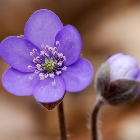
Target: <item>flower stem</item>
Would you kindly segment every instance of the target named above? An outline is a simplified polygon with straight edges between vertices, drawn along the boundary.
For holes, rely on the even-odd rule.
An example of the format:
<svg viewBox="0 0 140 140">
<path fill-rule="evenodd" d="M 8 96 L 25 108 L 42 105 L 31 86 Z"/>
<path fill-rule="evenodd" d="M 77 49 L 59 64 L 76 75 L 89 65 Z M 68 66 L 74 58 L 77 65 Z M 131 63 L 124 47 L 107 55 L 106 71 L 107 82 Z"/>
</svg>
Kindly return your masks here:
<svg viewBox="0 0 140 140">
<path fill-rule="evenodd" d="M 60 132 L 61 140 L 67 140 L 66 131 L 65 120 L 63 106 L 63 100 L 58 106 L 58 112 L 59 122 Z"/>
<path fill-rule="evenodd" d="M 98 128 L 99 130 L 98 125 L 98 113 L 101 108 L 104 104 L 103 97 L 102 99 L 100 95 L 99 95 L 96 100 L 96 102 L 92 113 L 91 120 L 91 140 L 100 140 L 98 139 L 102 136 L 99 136 L 99 131 Z"/>
</svg>

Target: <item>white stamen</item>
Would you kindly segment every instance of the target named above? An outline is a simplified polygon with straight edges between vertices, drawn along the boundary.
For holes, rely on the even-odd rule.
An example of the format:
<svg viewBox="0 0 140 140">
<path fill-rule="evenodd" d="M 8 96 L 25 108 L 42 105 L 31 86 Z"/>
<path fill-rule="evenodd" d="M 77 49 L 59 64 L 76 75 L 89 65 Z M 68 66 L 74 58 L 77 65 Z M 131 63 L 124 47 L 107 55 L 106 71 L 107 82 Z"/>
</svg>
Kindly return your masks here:
<svg viewBox="0 0 140 140">
<path fill-rule="evenodd" d="M 33 49 L 32 52 L 35 53 L 37 52 L 37 49 Z"/>
<path fill-rule="evenodd" d="M 53 51 L 53 47 L 49 47 L 48 49 L 49 51 Z"/>
<path fill-rule="evenodd" d="M 47 45 L 46 44 L 45 49 L 48 50 L 49 46 Z"/>
<path fill-rule="evenodd" d="M 61 71 L 56 71 L 57 76 L 58 75 L 61 74 Z"/>
<path fill-rule="evenodd" d="M 38 64 L 36 65 L 38 69 L 39 68 L 41 67 L 41 64 Z"/>
<path fill-rule="evenodd" d="M 49 77 L 48 76 L 47 72 L 45 75 L 45 78 Z"/>
<path fill-rule="evenodd" d="M 65 66 L 61 69 L 65 71 L 67 70 L 67 67 Z"/>
<path fill-rule="evenodd" d="M 58 63 L 58 66 L 62 66 L 62 62 L 60 60 Z"/>
<path fill-rule="evenodd" d="M 53 67 L 57 66 L 57 62 L 53 62 L 52 64 L 52 68 Z"/>
<path fill-rule="evenodd" d="M 45 79 L 45 75 L 42 73 L 39 74 L 40 80 L 44 80 Z"/>
<path fill-rule="evenodd" d="M 43 56 L 45 55 L 45 51 L 40 51 L 40 55 Z"/>
<path fill-rule="evenodd" d="M 38 56 L 37 55 L 36 59 L 40 60 L 40 57 Z"/>
<path fill-rule="evenodd" d="M 66 61 L 66 57 L 64 55 L 63 57 L 64 61 Z"/>
<path fill-rule="evenodd" d="M 56 55 L 57 52 L 54 50 L 52 52 L 53 55 Z"/>
<path fill-rule="evenodd" d="M 58 41 L 56 41 L 56 46 L 59 47 L 60 46 L 60 42 Z"/>
<path fill-rule="evenodd" d="M 29 64 L 28 69 L 31 69 L 33 67 L 30 65 Z"/>
<path fill-rule="evenodd" d="M 63 57 L 63 54 L 62 53 L 58 53 L 58 57 L 61 58 Z"/>
<path fill-rule="evenodd" d="M 43 70 L 42 66 L 39 64 L 36 65 L 36 66 L 39 71 Z"/>
<path fill-rule="evenodd" d="M 30 56 L 34 56 L 34 53 L 32 52 L 30 52 Z"/>
<path fill-rule="evenodd" d="M 46 53 L 45 52 L 45 56 L 49 57 L 50 56 Z"/>
<path fill-rule="evenodd" d="M 30 75 L 29 80 L 32 80 L 33 78 L 33 76 L 31 76 Z"/>
<path fill-rule="evenodd" d="M 37 57 L 33 59 L 34 64 L 35 63 L 39 63 L 41 58 L 38 56 Z"/>
<path fill-rule="evenodd" d="M 52 78 L 54 78 L 54 73 L 49 73 L 49 77 Z"/>
<path fill-rule="evenodd" d="M 37 59 L 33 59 L 34 64 L 35 63 L 38 63 L 38 60 Z"/>
<path fill-rule="evenodd" d="M 54 51 L 57 51 L 57 49 L 58 48 L 54 47 Z"/>
<path fill-rule="evenodd" d="M 44 44 L 42 44 L 41 47 L 43 50 L 45 48 Z"/>
<path fill-rule="evenodd" d="M 41 71 L 37 70 L 34 70 L 36 71 L 33 73 L 37 74 Z"/>
</svg>

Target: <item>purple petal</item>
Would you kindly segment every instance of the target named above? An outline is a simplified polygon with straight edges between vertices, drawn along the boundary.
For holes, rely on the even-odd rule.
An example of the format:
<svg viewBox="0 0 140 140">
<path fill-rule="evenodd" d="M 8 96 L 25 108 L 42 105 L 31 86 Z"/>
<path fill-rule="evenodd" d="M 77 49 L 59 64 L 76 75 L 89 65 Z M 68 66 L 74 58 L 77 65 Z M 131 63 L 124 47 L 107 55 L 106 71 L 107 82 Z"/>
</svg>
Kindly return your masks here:
<svg viewBox="0 0 140 140">
<path fill-rule="evenodd" d="M 35 64 L 33 62 L 33 58 L 34 57 L 30 56 L 30 52 L 31 52 L 33 48 L 36 48 L 33 44 L 29 43 L 30 42 L 22 38 L 14 37 L 8 37 L 2 41 L 0 49 L 0 53 L 5 62 L 7 63 L 14 68 L 20 71 L 25 72 L 32 72 L 35 70 L 33 69 L 28 69 L 28 65 L 35 66 Z"/>
<path fill-rule="evenodd" d="M 16 95 L 17 96 L 24 96 L 31 95 L 36 85 L 39 80 L 39 79 L 38 75 L 34 76 L 35 77 L 31 80 L 29 80 L 29 76 L 33 75 L 33 73 L 23 73 L 16 70 L 12 68 L 11 68 L 7 70 L 6 70 L 3 75 L 2 78 L 2 83 L 5 89 L 12 94 Z"/>
<path fill-rule="evenodd" d="M 49 78 L 48 78 L 44 80 L 40 81 L 33 92 L 35 98 L 38 102 L 45 103 L 50 103 L 58 101 L 58 100 L 62 99 L 65 93 L 65 85 L 63 79 L 62 80 L 61 76 L 55 76 L 55 79 L 56 85 L 52 86 L 53 79 Z"/>
<path fill-rule="evenodd" d="M 39 10 L 35 12 L 34 12 L 27 22 L 24 29 L 24 37 L 30 41 L 38 47 L 39 47 L 39 49 L 42 44 L 52 46 L 54 45 L 55 37 L 58 32 L 59 31 L 61 30 L 63 26 L 62 23 L 59 18 L 56 14 L 49 10 L 41 9 L 43 10 Z"/>
<path fill-rule="evenodd" d="M 73 26 L 69 25 L 65 25 L 67 26 L 64 26 L 62 30 L 58 32 L 58 34 L 56 36 L 55 41 L 59 41 L 60 45 L 59 47 L 58 45 L 58 50 L 60 53 L 64 53 L 62 54 L 66 56 L 66 58 L 65 65 L 67 66 L 72 64 L 76 62 L 77 61 L 79 57 L 81 52 L 82 42 L 81 37 L 77 30 Z"/>
<path fill-rule="evenodd" d="M 65 82 L 66 88 L 67 91 L 72 92 L 77 92 L 83 90 L 88 86 L 91 84 L 93 77 L 93 68 L 89 61 L 85 60 L 87 59 L 79 58 L 77 62 L 72 65 L 68 67 L 66 71 L 62 73 L 62 76 Z"/>
<path fill-rule="evenodd" d="M 140 82 L 140 70 L 138 70 L 138 74 L 136 78 L 136 81 Z"/>
<path fill-rule="evenodd" d="M 111 81 L 113 81 L 119 79 L 136 79 L 138 75 L 138 73 L 139 73 L 137 60 L 133 57 L 129 55 L 121 55 L 121 56 L 117 58 L 112 60 L 111 62 L 110 60 L 110 67 L 111 77 Z"/>
<path fill-rule="evenodd" d="M 106 63 L 108 61 L 111 61 L 109 62 L 113 61 L 118 58 L 124 55 L 122 54 L 124 53 L 119 52 L 121 53 L 117 53 L 114 55 L 110 56 L 106 59 Z"/>
</svg>

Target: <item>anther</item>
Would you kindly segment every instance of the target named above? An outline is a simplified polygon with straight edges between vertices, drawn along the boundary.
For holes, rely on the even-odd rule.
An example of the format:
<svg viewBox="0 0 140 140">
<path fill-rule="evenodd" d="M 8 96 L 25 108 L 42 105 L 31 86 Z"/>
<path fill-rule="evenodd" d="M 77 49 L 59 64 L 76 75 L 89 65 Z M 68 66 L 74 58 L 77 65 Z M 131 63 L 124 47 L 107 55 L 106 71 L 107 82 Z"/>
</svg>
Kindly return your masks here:
<svg viewBox="0 0 140 140">
<path fill-rule="evenodd" d="M 61 74 L 61 71 L 56 71 L 57 76 L 58 75 Z"/>
<path fill-rule="evenodd" d="M 51 51 L 54 49 L 52 47 L 48 47 L 48 50 Z"/>
<path fill-rule="evenodd" d="M 64 56 L 63 55 L 63 60 L 66 61 L 66 57 Z"/>
<path fill-rule="evenodd" d="M 38 60 L 37 59 L 33 59 L 34 64 L 35 63 L 38 63 Z"/>
<path fill-rule="evenodd" d="M 61 58 L 63 57 L 63 54 L 62 53 L 58 53 L 58 57 Z"/>
<path fill-rule="evenodd" d="M 45 76 L 46 79 L 48 76 L 47 72 L 44 76 Z"/>
<path fill-rule="evenodd" d="M 49 73 L 49 77 L 52 78 L 54 78 L 54 73 Z"/>
<path fill-rule="evenodd" d="M 41 47 L 43 50 L 45 48 L 44 44 L 42 44 Z"/>
<path fill-rule="evenodd" d="M 67 67 L 65 66 L 61 69 L 65 71 L 67 70 Z"/>
<path fill-rule="evenodd" d="M 35 53 L 37 52 L 37 49 L 33 49 L 32 52 Z"/>
<path fill-rule="evenodd" d="M 41 65 L 39 64 L 36 65 L 36 66 L 38 70 L 41 70 L 39 71 L 43 70 Z"/>
<path fill-rule="evenodd" d="M 60 46 L 60 42 L 58 41 L 56 41 L 56 46 L 59 47 Z"/>
<path fill-rule="evenodd" d="M 40 57 L 38 56 L 37 55 L 36 59 L 40 60 Z"/>
<path fill-rule="evenodd" d="M 60 60 L 58 63 L 58 66 L 62 66 L 62 62 Z"/>
<path fill-rule="evenodd" d="M 34 53 L 32 52 L 30 52 L 30 56 L 34 56 Z"/>
<path fill-rule="evenodd" d="M 33 76 L 31 76 L 30 75 L 29 80 L 32 80 L 33 78 Z"/>
<path fill-rule="evenodd" d="M 49 56 L 46 52 L 45 55 L 46 57 L 50 57 Z"/>
<path fill-rule="evenodd" d="M 43 56 L 45 55 L 45 51 L 40 51 L 40 55 Z"/>
<path fill-rule="evenodd" d="M 46 44 L 45 49 L 48 50 L 49 46 L 47 45 Z"/>
<path fill-rule="evenodd" d="M 30 65 L 29 64 L 28 69 L 31 69 L 33 67 Z"/>
<path fill-rule="evenodd" d="M 39 74 L 40 80 L 44 80 L 45 79 L 45 75 L 42 73 Z"/>
<path fill-rule="evenodd" d="M 35 72 L 33 73 L 38 74 L 39 72 L 39 70 L 35 70 Z"/>
<path fill-rule="evenodd" d="M 52 64 L 52 68 L 53 67 L 57 66 L 57 62 L 53 62 Z"/>
<path fill-rule="evenodd" d="M 52 52 L 53 55 L 56 55 L 57 52 L 54 50 Z"/>
</svg>

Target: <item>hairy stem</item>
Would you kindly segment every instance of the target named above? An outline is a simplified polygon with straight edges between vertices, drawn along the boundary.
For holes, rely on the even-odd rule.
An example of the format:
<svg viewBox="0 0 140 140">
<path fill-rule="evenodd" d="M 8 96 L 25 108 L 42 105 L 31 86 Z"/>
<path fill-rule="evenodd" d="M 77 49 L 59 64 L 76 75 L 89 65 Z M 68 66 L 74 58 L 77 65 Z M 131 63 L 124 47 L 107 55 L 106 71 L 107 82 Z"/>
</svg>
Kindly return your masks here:
<svg viewBox="0 0 140 140">
<path fill-rule="evenodd" d="M 100 97 L 102 96 L 98 96 L 93 110 L 91 118 L 91 140 L 100 140 L 98 139 L 102 136 L 99 136 L 99 131 L 98 128 L 99 130 L 98 125 L 98 113 L 101 108 L 104 104 L 104 102 L 102 98 Z"/>
<path fill-rule="evenodd" d="M 58 106 L 58 114 L 59 120 L 60 134 L 61 140 L 67 140 L 66 131 L 65 120 L 64 113 L 63 104 L 63 100 Z"/>
</svg>

